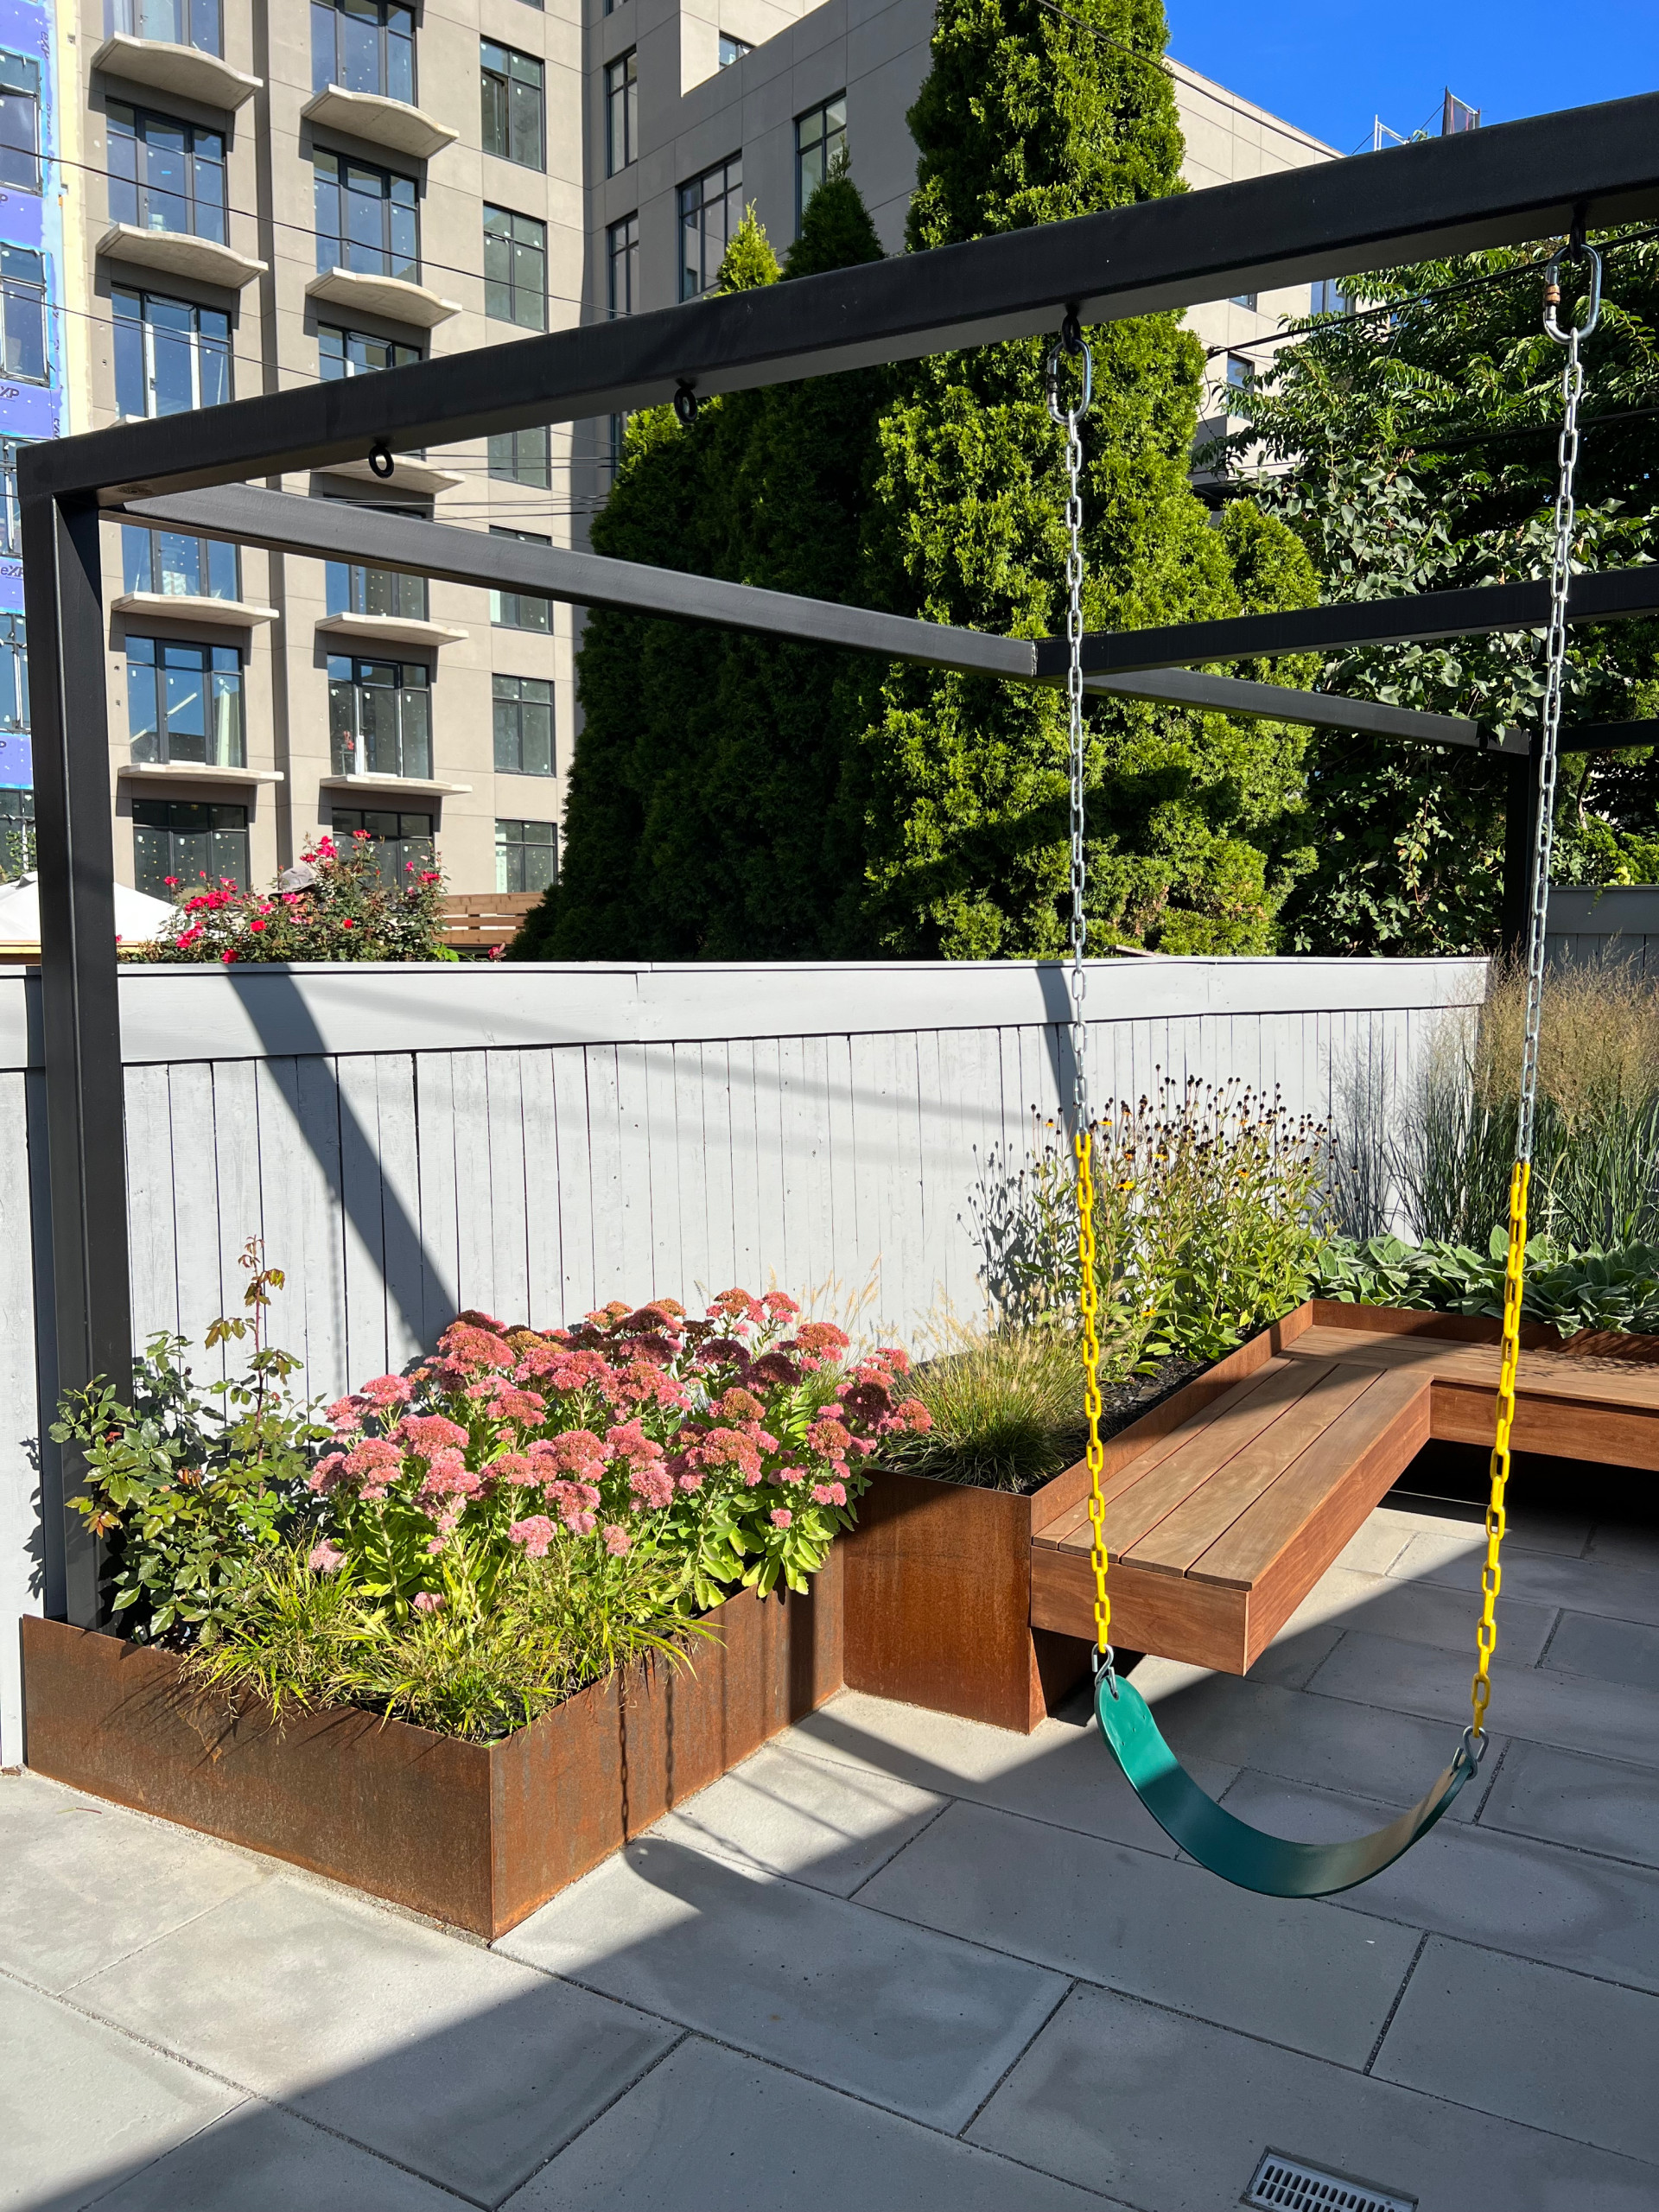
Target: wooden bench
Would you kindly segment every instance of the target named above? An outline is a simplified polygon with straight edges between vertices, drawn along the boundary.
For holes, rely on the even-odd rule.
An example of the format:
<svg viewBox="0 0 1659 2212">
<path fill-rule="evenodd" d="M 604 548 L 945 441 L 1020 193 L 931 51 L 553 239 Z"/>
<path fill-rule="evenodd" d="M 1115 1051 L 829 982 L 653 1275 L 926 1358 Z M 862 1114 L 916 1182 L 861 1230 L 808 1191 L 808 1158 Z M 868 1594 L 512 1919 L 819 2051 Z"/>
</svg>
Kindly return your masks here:
<svg viewBox="0 0 1659 2212">
<path fill-rule="evenodd" d="M 1151 1441 L 1109 1452 L 1104 1485 L 1114 1640 L 1122 1646 L 1231 1673 L 1244 1673 L 1430 1438 L 1486 1445 L 1491 1439 L 1499 1357 L 1491 1324 L 1316 1303 L 1287 1318 L 1266 1362 Z M 1529 1329 L 1517 1389 L 1515 1449 L 1637 1468 L 1659 1469 L 1659 1373 L 1649 1339 L 1580 1341 L 1571 1351 L 1538 1348 L 1540 1332 Z M 1092 1638 L 1094 1596 L 1085 1471 L 1077 1468 L 1043 1494 L 1052 1508 L 1032 1535 L 1030 1618 L 1033 1628 Z"/>
</svg>

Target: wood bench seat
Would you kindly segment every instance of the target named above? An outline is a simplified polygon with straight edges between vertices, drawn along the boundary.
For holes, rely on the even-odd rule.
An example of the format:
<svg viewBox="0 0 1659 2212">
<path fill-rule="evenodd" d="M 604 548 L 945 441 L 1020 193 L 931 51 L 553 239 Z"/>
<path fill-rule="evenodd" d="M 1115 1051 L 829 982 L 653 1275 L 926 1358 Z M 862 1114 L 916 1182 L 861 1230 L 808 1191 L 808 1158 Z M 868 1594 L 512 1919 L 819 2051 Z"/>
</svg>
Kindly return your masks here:
<svg viewBox="0 0 1659 2212">
<path fill-rule="evenodd" d="M 1364 1328 L 1364 1309 L 1309 1308 L 1302 1328 L 1281 1324 L 1277 1352 L 1246 1378 L 1133 1455 L 1109 1455 L 1103 1488 L 1114 1641 L 1123 1647 L 1237 1674 L 1247 1670 L 1430 1437 L 1463 1442 L 1491 1442 L 1499 1355 L 1497 1344 L 1432 1332 L 1439 1316 L 1395 1317 L 1394 1328 Z M 1632 1358 L 1530 1349 L 1522 1353 L 1515 1448 L 1641 1468 L 1659 1468 L 1659 1368 Z M 1085 1476 L 1055 1484 L 1058 1510 L 1033 1532 L 1031 1624 L 1039 1629 L 1092 1639 L 1094 1595 Z"/>
</svg>

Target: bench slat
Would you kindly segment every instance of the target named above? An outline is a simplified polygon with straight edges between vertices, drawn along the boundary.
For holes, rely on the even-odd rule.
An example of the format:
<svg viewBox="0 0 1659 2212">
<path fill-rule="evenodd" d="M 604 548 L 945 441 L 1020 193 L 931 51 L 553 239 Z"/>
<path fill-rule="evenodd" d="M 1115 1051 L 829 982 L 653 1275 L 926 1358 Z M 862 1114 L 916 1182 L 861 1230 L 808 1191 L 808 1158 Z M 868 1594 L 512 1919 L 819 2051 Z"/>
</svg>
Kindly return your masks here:
<svg viewBox="0 0 1659 2212">
<path fill-rule="evenodd" d="M 1384 1379 L 1375 1369 L 1351 1363 L 1332 1367 L 1255 1440 L 1236 1453 L 1126 1554 L 1137 1567 L 1184 1575 L 1227 1535 L 1242 1516 L 1294 1468 L 1299 1472 L 1311 1465 L 1321 1470 L 1327 1486 L 1340 1478 L 1344 1468 L 1342 1414 Z"/>
</svg>

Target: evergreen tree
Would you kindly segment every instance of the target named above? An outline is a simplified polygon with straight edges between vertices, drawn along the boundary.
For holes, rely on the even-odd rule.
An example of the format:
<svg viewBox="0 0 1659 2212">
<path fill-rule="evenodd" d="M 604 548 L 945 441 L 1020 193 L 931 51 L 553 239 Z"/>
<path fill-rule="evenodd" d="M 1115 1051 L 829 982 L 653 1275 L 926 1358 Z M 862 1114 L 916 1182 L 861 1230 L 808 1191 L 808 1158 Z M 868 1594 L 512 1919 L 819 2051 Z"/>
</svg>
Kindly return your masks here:
<svg viewBox="0 0 1659 2212">
<path fill-rule="evenodd" d="M 842 807 L 855 816 L 866 865 L 840 901 L 837 937 L 843 951 L 976 957 L 1047 956 L 1064 947 L 1068 899 L 1065 712 L 1061 695 L 909 667 L 887 671 L 864 728 L 853 736 Z M 906 242 L 916 251 L 1178 191 L 1182 152 L 1159 0 L 1082 0 L 1062 14 L 1033 0 L 940 0 L 931 72 L 909 119 L 921 156 Z M 880 423 L 865 569 L 868 602 L 1008 635 L 1052 636 L 1064 632 L 1063 436 L 1049 418 L 1043 385 L 1047 341 L 1033 340 L 907 364 Z M 1177 950 L 1266 950 L 1287 880 L 1306 861 L 1297 810 L 1301 738 L 1275 727 L 1099 702 L 1088 716 L 1092 944 L 1133 938 Z M 1203 383 L 1200 348 L 1173 315 L 1116 322 L 1088 333 L 1095 357 L 1094 408 L 1084 431 L 1087 626 L 1122 628 L 1313 601 L 1313 568 L 1288 531 L 1264 518 L 1214 531 L 1187 480 Z"/>
</svg>

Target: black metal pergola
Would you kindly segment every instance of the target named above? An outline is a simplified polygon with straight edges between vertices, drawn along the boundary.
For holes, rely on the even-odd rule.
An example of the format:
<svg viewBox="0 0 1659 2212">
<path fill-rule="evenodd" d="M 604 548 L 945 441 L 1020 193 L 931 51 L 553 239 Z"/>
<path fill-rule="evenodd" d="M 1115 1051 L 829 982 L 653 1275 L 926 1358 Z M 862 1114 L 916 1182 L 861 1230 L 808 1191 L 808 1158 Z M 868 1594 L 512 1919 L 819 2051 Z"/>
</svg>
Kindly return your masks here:
<svg viewBox="0 0 1659 2212">
<path fill-rule="evenodd" d="M 99 524 L 130 518 L 276 550 L 835 645 L 1008 681 L 1063 683 L 1064 643 L 999 638 L 252 487 L 250 481 L 466 440 L 1056 331 L 1068 312 L 1086 325 L 1659 215 L 1659 94 L 1644 96 L 1139 205 L 385 372 L 25 447 L 19 454 L 35 773 L 53 1297 L 40 1367 L 44 1399 L 104 1375 L 123 1386 L 130 1374 L 131 1324 Z M 1306 651 L 1544 626 L 1549 586 L 1544 580 L 1086 639 L 1086 688 L 1102 693 L 1502 753 L 1510 762 L 1504 935 L 1520 937 L 1533 787 L 1531 734 L 1203 672 L 1211 664 Z M 49 1608 L 85 1626 L 99 1619 L 96 1546 L 45 1481 Z M 1659 566 L 1573 579 L 1568 619 L 1592 622 L 1659 613 Z M 1656 742 L 1659 725 L 1628 723 L 1563 733 L 1565 750 Z"/>
</svg>

